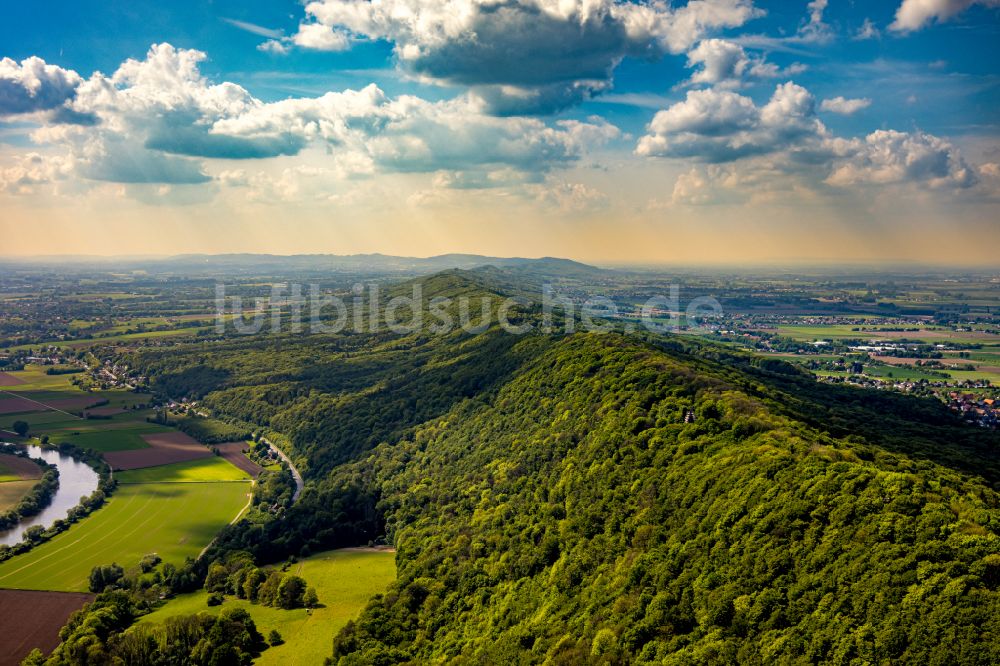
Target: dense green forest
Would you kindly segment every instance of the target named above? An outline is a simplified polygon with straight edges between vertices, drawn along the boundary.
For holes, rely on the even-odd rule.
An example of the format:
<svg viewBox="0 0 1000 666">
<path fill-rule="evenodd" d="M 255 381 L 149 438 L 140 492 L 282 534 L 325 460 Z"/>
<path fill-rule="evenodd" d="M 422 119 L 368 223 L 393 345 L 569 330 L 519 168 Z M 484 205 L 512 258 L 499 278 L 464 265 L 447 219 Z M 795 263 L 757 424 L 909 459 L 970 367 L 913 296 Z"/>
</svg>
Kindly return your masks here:
<svg viewBox="0 0 1000 666">
<path fill-rule="evenodd" d="M 243 427 L 283 434 L 308 483 L 299 503 L 276 515 L 260 512 L 223 532 L 206 559 L 223 560 L 237 550 L 248 552 L 258 564 L 330 547 L 361 544 L 383 537 L 397 546 L 398 581 L 335 639 L 333 663 L 724 663 L 993 663 L 1000 634 L 1000 447 L 995 434 L 962 425 L 936 401 L 817 383 L 792 367 L 683 338 L 614 333 L 506 334 L 494 326 L 481 335 L 450 333 L 237 336 L 134 353 L 122 361 L 154 379 L 151 387 L 165 396 L 198 398 L 216 416 Z M 495 275 L 451 272 L 425 279 L 425 296 L 456 294 L 498 296 Z M 526 304 L 519 317 L 538 318 L 538 309 Z"/>
</svg>

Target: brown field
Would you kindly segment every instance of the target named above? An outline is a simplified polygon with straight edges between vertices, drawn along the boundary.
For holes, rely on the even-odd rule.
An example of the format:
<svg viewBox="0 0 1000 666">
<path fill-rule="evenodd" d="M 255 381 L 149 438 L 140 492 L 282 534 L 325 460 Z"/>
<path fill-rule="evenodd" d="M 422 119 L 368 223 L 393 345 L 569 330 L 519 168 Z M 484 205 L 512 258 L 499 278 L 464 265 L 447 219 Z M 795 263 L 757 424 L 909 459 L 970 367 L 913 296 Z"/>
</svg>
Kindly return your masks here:
<svg viewBox="0 0 1000 666">
<path fill-rule="evenodd" d="M 26 480 L 22 481 L 11 481 L 0 483 L 0 512 L 9 511 L 16 507 L 27 493 L 36 485 L 36 481 L 32 480 Z"/>
<path fill-rule="evenodd" d="M 103 454 L 104 458 L 114 470 L 129 470 L 181 462 L 208 457 L 213 455 L 209 449 L 187 435 L 180 432 L 145 434 L 141 437 L 149 444 L 149 448 L 136 450 L 109 452 Z"/>
<path fill-rule="evenodd" d="M 230 442 L 213 446 L 220 451 L 220 456 L 255 479 L 260 475 L 264 468 L 258 465 L 246 457 L 243 452 L 249 449 L 249 445 L 245 442 Z"/>
<path fill-rule="evenodd" d="M 94 598 L 92 594 L 7 590 L 0 590 L 0 666 L 16 666 L 36 647 L 48 655 L 59 643 L 58 632 L 72 613 Z"/>
<path fill-rule="evenodd" d="M 78 411 L 101 400 L 101 398 L 93 396 L 86 396 L 71 398 L 64 398 L 42 402 L 18 396 L 0 398 L 0 415 L 23 412 L 44 411 L 51 409 L 66 411 L 74 410 Z"/>
<path fill-rule="evenodd" d="M 25 495 L 35 486 L 43 471 L 39 466 L 30 460 L 12 455 L 0 454 L 0 476 L 5 475 L 17 476 L 21 480 L 15 480 L 0 482 L 0 513 L 15 508 Z"/>
<path fill-rule="evenodd" d="M 17 413 L 21 412 L 38 411 L 42 411 L 43 407 L 37 403 L 15 397 L 4 397 L 0 399 L 0 415 Z"/>
<path fill-rule="evenodd" d="M 14 386 L 19 385 L 24 383 L 22 380 L 8 373 L 0 372 L 0 386 Z"/>
<path fill-rule="evenodd" d="M 9 473 L 17 475 L 23 480 L 40 479 L 42 474 L 42 469 L 35 463 L 31 460 L 14 455 L 0 454 L 0 470 L 9 470 Z"/>
</svg>

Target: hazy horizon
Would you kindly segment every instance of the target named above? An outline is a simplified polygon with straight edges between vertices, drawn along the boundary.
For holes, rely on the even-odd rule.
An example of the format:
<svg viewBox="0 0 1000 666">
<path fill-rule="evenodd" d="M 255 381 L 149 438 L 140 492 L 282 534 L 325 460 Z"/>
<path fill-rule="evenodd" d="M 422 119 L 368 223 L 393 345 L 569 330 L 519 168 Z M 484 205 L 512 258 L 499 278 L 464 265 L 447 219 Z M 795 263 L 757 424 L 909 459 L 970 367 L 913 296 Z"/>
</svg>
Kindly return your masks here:
<svg viewBox="0 0 1000 666">
<path fill-rule="evenodd" d="M 565 256 L 591 262 L 630 264 L 832 262 L 990 265 L 1000 253 L 1000 51 L 998 11 L 988 2 L 894 0 L 882 3 L 709 1 L 689 4 L 518 0 L 495 13 L 484 0 L 326 0 L 310 3 L 133 3 L 127 10 L 88 0 L 53 13 L 37 3 L 7 8 L 0 32 L 0 234 L 3 254 L 131 255 L 240 252 L 429 255 L 457 252 L 505 256 Z"/>
</svg>

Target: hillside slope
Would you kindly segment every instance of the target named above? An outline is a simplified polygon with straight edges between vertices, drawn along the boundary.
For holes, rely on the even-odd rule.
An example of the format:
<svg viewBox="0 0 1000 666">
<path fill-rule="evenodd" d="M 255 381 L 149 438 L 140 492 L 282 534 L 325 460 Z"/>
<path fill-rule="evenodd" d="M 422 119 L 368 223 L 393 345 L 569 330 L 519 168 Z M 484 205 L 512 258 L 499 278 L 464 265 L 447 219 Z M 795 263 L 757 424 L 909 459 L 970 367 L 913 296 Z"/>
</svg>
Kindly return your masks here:
<svg viewBox="0 0 1000 666">
<path fill-rule="evenodd" d="M 751 663 L 818 662 L 991 663 L 1000 631 L 1000 498 L 984 481 L 929 462 L 920 471 L 909 457 L 873 452 L 855 437 L 854 445 L 776 413 L 773 394 L 750 395 L 705 368 L 619 336 L 577 335 L 556 344 L 485 404 L 470 402 L 418 430 L 412 440 L 379 447 L 371 458 L 388 526 L 398 548 L 399 582 L 338 638 L 335 655 L 341 664 L 445 661 L 452 663 Z M 683 423 L 688 408 L 696 414 L 695 423 Z"/>
<path fill-rule="evenodd" d="M 258 336 L 144 351 L 130 358 L 164 394 L 197 396 L 217 414 L 283 433 L 308 482 L 300 501 L 280 516 L 258 515 L 220 534 L 210 558 L 245 549 L 262 562 L 339 546 L 362 544 L 384 536 L 398 547 L 399 580 L 336 639 L 335 663 L 856 663 L 992 663 L 991 649 L 1000 639 L 1000 450 L 995 435 L 961 425 L 937 402 L 817 383 L 786 365 L 679 338 L 609 334 L 509 335 L 494 327 L 479 335 L 430 333 Z M 488 270 L 472 274 L 456 271 L 423 278 L 424 296 L 497 297 L 520 284 L 516 275 Z M 537 319 L 538 309 L 526 305 L 520 317 Z"/>
</svg>

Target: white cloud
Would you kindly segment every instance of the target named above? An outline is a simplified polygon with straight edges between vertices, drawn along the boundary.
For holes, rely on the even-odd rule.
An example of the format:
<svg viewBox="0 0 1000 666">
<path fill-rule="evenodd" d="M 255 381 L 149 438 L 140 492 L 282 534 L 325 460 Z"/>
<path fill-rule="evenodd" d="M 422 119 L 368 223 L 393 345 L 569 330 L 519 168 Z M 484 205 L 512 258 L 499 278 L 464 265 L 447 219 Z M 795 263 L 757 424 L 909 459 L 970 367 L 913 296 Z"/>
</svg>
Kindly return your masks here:
<svg viewBox="0 0 1000 666">
<path fill-rule="evenodd" d="M 636 152 L 645 156 L 689 157 L 708 162 L 721 162 L 792 148 L 801 139 L 824 135 L 825 129 L 815 116 L 815 102 L 809 91 L 791 82 L 777 86 L 767 105 L 757 107 L 751 99 L 733 92 L 715 90 L 689 91 L 685 100 L 657 113 L 648 126 L 649 133 L 640 139 Z"/>
<path fill-rule="evenodd" d="M 703 40 L 688 53 L 688 67 L 698 68 L 691 77 L 690 84 L 711 84 L 732 87 L 739 85 L 743 79 L 764 78 L 773 78 L 803 71 L 806 67 L 796 64 L 783 70 L 761 59 L 748 56 L 742 46 L 730 41 L 715 38 Z"/>
<path fill-rule="evenodd" d="M 34 151 L 20 157 L 12 166 L 0 167 L 0 192 L 19 194 L 28 194 L 34 191 L 35 186 L 48 184 L 58 180 L 65 180 L 72 172 L 72 162 L 69 158 L 45 156 Z"/>
<path fill-rule="evenodd" d="M 918 30 L 935 20 L 941 22 L 946 21 L 965 11 L 973 5 L 981 5 L 987 7 L 1000 7 L 1000 0 L 904 0 L 896 11 L 895 19 L 889 27 L 893 31 L 906 32 Z"/>
<path fill-rule="evenodd" d="M 291 50 L 286 41 L 275 39 L 271 39 L 260 44 L 256 47 L 259 51 L 276 55 L 285 55 Z"/>
<path fill-rule="evenodd" d="M 800 28 L 796 37 L 796 41 L 807 43 L 826 43 L 833 40 L 834 36 L 833 32 L 828 24 L 823 21 L 823 16 L 828 4 L 828 0 L 812 0 L 807 4 L 807 9 L 809 14 L 807 22 Z"/>
<path fill-rule="evenodd" d="M 322 51 L 344 51 L 350 47 L 350 41 L 347 35 L 322 24 L 313 23 L 300 25 L 298 32 L 291 38 L 292 42 L 298 46 L 305 48 Z"/>
<path fill-rule="evenodd" d="M 921 182 L 933 187 L 947 187 L 968 188 L 977 182 L 975 171 L 965 162 L 957 148 L 945 140 L 922 132 L 905 133 L 892 130 L 877 130 L 861 140 L 848 141 L 839 147 L 846 157 L 825 181 L 829 184 L 839 186 L 851 186 L 868 184 L 881 185 L 908 182 Z"/>
<path fill-rule="evenodd" d="M 564 213 L 578 213 L 605 208 L 608 204 L 608 197 L 604 193 L 580 183 L 561 182 L 537 187 L 536 197 L 539 202 L 552 207 Z"/>
<path fill-rule="evenodd" d="M 859 40 L 878 39 L 881 35 L 880 31 L 871 20 L 872 19 L 866 17 L 862 25 L 854 35 L 854 39 Z"/>
<path fill-rule="evenodd" d="M 979 182 L 976 172 L 949 141 L 921 132 L 875 131 L 863 139 L 840 138 L 832 135 L 816 116 L 815 100 L 807 90 L 791 82 L 779 85 L 768 102 L 758 107 L 750 98 L 726 90 L 689 91 L 685 100 L 657 113 L 635 149 L 640 156 L 690 158 L 710 165 L 703 170 L 689 171 L 675 183 L 674 202 L 701 203 L 715 198 L 708 193 L 720 183 L 746 183 L 745 173 L 771 173 L 770 181 L 808 179 L 816 186 L 823 185 L 836 188 L 917 183 L 934 188 L 966 189 Z M 826 100 L 843 109 L 861 100 Z M 715 166 L 738 161 L 742 167 L 739 171 Z"/>
<path fill-rule="evenodd" d="M 144 60 L 128 60 L 110 77 L 98 73 L 78 85 L 72 108 L 75 113 L 91 115 L 99 121 L 91 126 L 48 126 L 31 135 L 38 141 L 67 147 L 77 174 L 85 178 L 130 183 L 198 184 L 211 180 L 201 160 L 189 158 L 256 159 L 298 154 L 313 144 L 328 150 L 325 169 L 340 178 L 365 177 L 377 172 L 497 171 L 505 168 L 520 172 L 522 181 L 537 179 L 537 175 L 575 162 L 592 147 L 617 137 L 618 130 L 600 118 L 547 124 L 536 118 L 494 116 L 485 112 L 482 103 L 470 95 L 434 103 L 410 95 L 392 99 L 373 84 L 362 89 L 328 93 L 316 98 L 295 98 L 266 104 L 233 83 L 212 84 L 200 73 L 199 66 L 206 54 L 162 44 L 153 46 Z M 219 182 L 235 182 L 230 172 Z"/>
<path fill-rule="evenodd" d="M 82 79 L 76 72 L 48 64 L 38 57 L 30 57 L 18 63 L 9 58 L 0 59 L 0 117 L 63 109 L 66 102 L 72 99 Z"/>
<path fill-rule="evenodd" d="M 838 96 L 833 98 L 825 99 L 821 102 L 820 109 L 826 111 L 842 115 L 851 115 L 870 106 L 873 100 L 866 98 L 857 98 L 849 99 L 842 96 Z"/>
<path fill-rule="evenodd" d="M 471 87 L 494 113 L 545 113 L 576 103 L 610 87 L 614 69 L 624 56 L 647 57 L 683 52 L 712 30 L 739 26 L 759 14 L 750 0 L 694 0 L 676 9 L 663 0 L 638 3 L 616 0 L 387 0 L 360 3 L 353 0 L 321 0 L 307 4 L 306 12 L 315 22 L 303 24 L 300 30 L 333 30 L 346 40 L 348 35 L 391 41 L 400 66 L 427 81 Z"/>
</svg>

